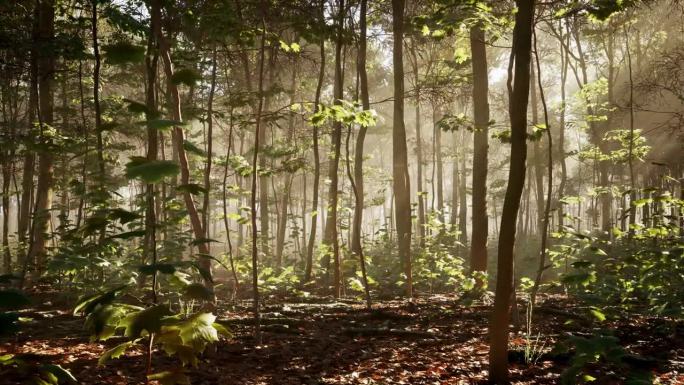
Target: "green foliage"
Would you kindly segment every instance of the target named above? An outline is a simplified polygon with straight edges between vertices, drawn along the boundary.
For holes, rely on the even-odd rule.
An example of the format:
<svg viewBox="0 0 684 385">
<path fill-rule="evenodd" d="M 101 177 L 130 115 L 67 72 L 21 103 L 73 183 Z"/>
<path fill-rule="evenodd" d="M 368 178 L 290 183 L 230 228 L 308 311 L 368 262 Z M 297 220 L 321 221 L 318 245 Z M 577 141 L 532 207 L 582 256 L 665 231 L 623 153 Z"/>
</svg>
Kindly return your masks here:
<svg viewBox="0 0 684 385">
<path fill-rule="evenodd" d="M 202 79 L 201 75 L 197 71 L 193 69 L 187 68 L 182 68 L 174 71 L 171 77 L 171 81 L 176 85 L 183 84 L 187 86 L 193 86 Z"/>
<path fill-rule="evenodd" d="M 0 356 L 0 367 L 6 367 L 26 377 L 26 384 L 41 385 L 77 384 L 78 382 L 70 372 L 59 365 L 49 364 L 43 364 L 23 359 L 20 355 L 7 354 Z"/>
<path fill-rule="evenodd" d="M 141 46 L 138 46 L 126 41 L 122 41 L 116 43 L 102 46 L 107 63 L 113 65 L 121 65 L 131 63 L 139 63 L 143 61 L 145 57 L 145 48 Z"/>
<path fill-rule="evenodd" d="M 599 375 L 618 372 L 622 373 L 621 383 L 632 384 L 653 384 L 653 374 L 640 368 L 633 368 L 626 364 L 624 358 L 630 354 L 621 346 L 618 338 L 606 333 L 595 333 L 588 337 L 572 336 L 556 347 L 556 351 L 574 352 L 569 367 L 561 374 L 561 384 L 567 385 L 592 382 L 598 379 L 594 375 Z M 606 372 L 589 371 L 589 364 L 600 362 L 606 368 Z"/>
<path fill-rule="evenodd" d="M 131 157 L 131 161 L 126 164 L 126 176 L 130 179 L 140 179 L 148 183 L 156 183 L 162 180 L 163 178 L 176 175 L 179 173 L 179 167 L 175 162 L 164 160 L 148 160 L 142 157 Z"/>
</svg>

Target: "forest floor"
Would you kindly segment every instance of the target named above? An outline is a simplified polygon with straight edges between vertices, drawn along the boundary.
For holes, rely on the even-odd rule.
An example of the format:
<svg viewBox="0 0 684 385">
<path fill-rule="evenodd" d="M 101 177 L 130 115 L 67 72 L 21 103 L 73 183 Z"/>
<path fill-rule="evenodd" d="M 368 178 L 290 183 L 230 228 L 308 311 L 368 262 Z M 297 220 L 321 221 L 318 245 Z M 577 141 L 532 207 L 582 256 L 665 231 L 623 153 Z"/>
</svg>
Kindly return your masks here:
<svg viewBox="0 0 684 385">
<path fill-rule="evenodd" d="M 205 354 L 199 366 L 187 370 L 193 384 L 483 384 L 487 375 L 487 319 L 491 307 L 480 304 L 465 306 L 450 296 L 431 296 L 410 302 L 404 301 L 386 301 L 374 304 L 374 311 L 368 312 L 359 302 L 287 303 L 267 306 L 264 313 L 262 346 L 254 347 L 252 319 L 248 306 L 219 306 L 219 318 L 234 334 L 234 338 L 218 343 L 215 349 Z M 144 384 L 145 360 L 142 347 L 99 367 L 97 361 L 101 353 L 122 341 L 91 342 L 83 329 L 83 318 L 73 316 L 70 309 L 49 300 L 21 314 L 32 319 L 16 337 L 0 339 L 0 353 L 28 354 L 68 368 L 81 384 Z M 522 331 L 512 337 L 510 354 L 512 382 L 519 384 L 558 384 L 560 374 L 569 364 L 569 355 L 548 353 L 564 334 L 589 335 L 596 324 L 576 304 L 562 297 L 547 297 L 535 310 L 533 337 L 545 351 L 533 364 L 525 364 L 524 353 L 526 342 Z M 612 330 L 629 352 L 642 358 L 660 384 L 684 384 L 684 325 L 663 319 L 630 317 L 601 323 L 601 328 Z M 599 364 L 588 368 L 599 384 L 620 384 L 619 373 L 604 375 L 609 370 Z M 167 358 L 163 352 L 156 352 L 154 359 L 154 371 L 171 370 L 179 365 L 175 358 Z M 0 384 L 19 384 L 22 379 L 0 376 Z"/>
</svg>

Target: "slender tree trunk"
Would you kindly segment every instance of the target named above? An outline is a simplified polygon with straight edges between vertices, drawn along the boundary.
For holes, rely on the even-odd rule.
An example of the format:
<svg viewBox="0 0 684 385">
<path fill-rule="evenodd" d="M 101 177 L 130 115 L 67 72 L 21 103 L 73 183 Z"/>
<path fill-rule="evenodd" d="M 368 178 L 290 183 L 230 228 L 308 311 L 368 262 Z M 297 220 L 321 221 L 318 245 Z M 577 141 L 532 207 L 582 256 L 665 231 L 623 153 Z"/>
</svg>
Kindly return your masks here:
<svg viewBox="0 0 684 385">
<path fill-rule="evenodd" d="M 537 86 L 539 87 L 540 97 L 542 104 L 544 116 L 544 123 L 546 127 L 546 134 L 548 143 L 547 156 L 547 171 L 548 175 L 547 182 L 547 194 L 541 224 L 541 243 L 538 267 L 534 285 L 530 294 L 530 303 L 531 301 L 530 315 L 536 301 L 536 295 L 542 282 L 543 274 L 546 269 L 546 261 L 549 224 L 551 217 L 551 203 L 553 183 L 553 140 L 550 127 L 547 104 L 543 87 L 542 88 L 541 68 L 537 43 L 536 31 L 533 31 L 534 51 L 537 74 Z M 533 83 L 530 87 L 536 88 Z"/>
<path fill-rule="evenodd" d="M 489 380 L 496 384 L 508 384 L 508 345 L 511 295 L 513 291 L 514 261 L 514 251 L 517 216 L 525 180 L 527 149 L 527 114 L 529 91 L 532 28 L 535 0 L 516 0 L 518 11 L 515 17 L 515 25 L 513 33 L 513 46 L 511 52 L 511 62 L 509 66 L 509 113 L 511 124 L 511 153 L 509 175 L 502 215 L 498 251 L 497 276 L 494 307 L 489 328 L 490 345 L 489 362 Z"/>
<path fill-rule="evenodd" d="M 291 187 L 293 182 L 294 174 L 289 172 L 285 175 L 284 180 L 280 206 L 280 212 L 278 220 L 276 243 L 276 265 L 279 271 L 282 268 L 284 247 L 287 229 L 287 221 Z M 290 105 L 295 104 L 297 68 L 298 62 L 295 57 L 292 64 L 292 68 L 290 88 Z M 288 143 L 293 143 L 295 132 L 295 118 L 293 114 L 289 117 L 287 140 Z"/>
<path fill-rule="evenodd" d="M 459 149 L 458 151 L 459 145 L 458 135 L 455 131 L 452 135 L 454 149 L 453 150 L 452 177 L 452 185 L 451 208 L 450 223 L 454 228 L 458 222 L 459 194 Z"/>
<path fill-rule="evenodd" d="M 208 243 L 202 240 L 205 236 L 205 231 L 200 217 L 191 193 L 187 190 L 183 192 L 183 197 L 191 224 L 193 234 L 196 240 L 200 240 L 198 247 L 200 255 L 200 267 L 204 270 L 206 275 L 204 284 L 208 288 L 213 290 L 213 281 L 211 278 L 211 260 L 209 257 Z M 171 60 L 170 49 L 166 40 L 159 27 L 157 37 L 167 83 L 167 87 L 169 94 L 172 119 L 182 122 L 180 94 L 177 85 L 171 80 L 174 73 L 173 65 Z M 181 185 L 188 185 L 190 182 L 190 173 L 187 155 L 184 147 L 185 135 L 182 127 L 178 126 L 173 128 L 173 139 L 174 147 L 177 151 L 181 175 Z"/>
<path fill-rule="evenodd" d="M 415 124 L 416 146 L 416 183 L 418 206 L 417 231 L 419 243 L 421 247 L 425 247 L 425 233 L 426 213 L 425 215 L 426 205 L 425 193 L 423 190 L 423 163 L 424 161 L 422 143 L 421 111 L 420 107 L 421 99 L 421 95 L 420 80 L 418 64 L 418 56 L 415 47 L 415 42 L 411 41 L 410 48 L 410 53 L 412 58 L 411 62 L 414 79 L 415 89 Z"/>
<path fill-rule="evenodd" d="M 211 209 L 210 204 L 211 174 L 213 158 L 213 116 L 214 112 L 213 108 L 216 85 L 217 63 L 217 52 L 216 47 L 212 47 L 212 64 L 210 86 L 207 104 L 207 156 L 204 174 L 204 192 L 202 210 L 202 221 L 205 232 L 204 237 L 209 239 L 209 226 Z M 209 243 L 207 243 L 207 247 L 209 250 Z"/>
<path fill-rule="evenodd" d="M 364 143 L 367 130 L 367 126 L 360 126 L 356 141 L 354 160 L 354 178 L 353 182 L 355 190 L 355 202 L 354 215 L 352 227 L 351 248 L 352 252 L 362 258 L 362 248 L 361 235 L 363 219 L 364 203 L 363 152 L 364 154 Z M 369 95 L 366 62 L 367 40 L 367 0 L 361 0 L 360 5 L 360 17 L 359 24 L 360 30 L 357 65 L 357 71 L 359 79 L 360 95 L 362 107 L 364 111 L 370 109 Z"/>
<path fill-rule="evenodd" d="M 26 264 L 35 263 L 35 268 L 34 272 L 36 277 L 40 276 L 45 270 L 47 259 L 46 246 L 51 215 L 53 179 L 54 169 L 54 155 L 52 149 L 48 148 L 51 144 L 51 140 L 46 138 L 43 134 L 47 127 L 53 125 L 53 91 L 52 87 L 55 73 L 55 52 L 48 50 L 39 50 L 37 54 L 38 74 L 38 90 L 39 120 L 41 133 L 39 137 L 44 146 L 38 153 L 38 179 L 36 199 L 33 223 L 33 238 L 30 246 Z M 55 33 L 54 24 L 55 12 L 53 0 L 43 0 L 38 3 L 38 39 L 41 44 L 51 44 Z M 22 275 L 22 286 L 25 273 L 25 268 Z"/>
<path fill-rule="evenodd" d="M 488 133 L 489 119 L 487 58 L 486 56 L 485 33 L 479 25 L 471 28 L 470 33 L 470 40 L 472 56 L 473 84 L 472 95 L 473 99 L 475 131 L 473 137 L 472 209 L 471 266 L 471 271 L 487 271 L 487 248 L 488 232 L 487 193 L 488 153 Z"/>
<path fill-rule="evenodd" d="M 332 159 L 330 164 L 328 177 L 330 181 L 328 197 L 328 217 L 326 223 L 324 243 L 331 248 L 332 253 L 334 280 L 333 285 L 334 289 L 333 294 L 336 299 L 341 295 L 340 277 L 341 279 L 339 240 L 337 225 L 338 211 L 338 195 L 339 181 L 338 174 L 341 146 L 341 139 L 342 123 L 338 120 L 334 121 L 331 135 L 332 155 Z M 342 53 L 345 13 L 345 0 L 339 0 L 338 5 L 338 11 L 337 30 L 335 52 L 334 101 L 334 105 L 341 105 L 343 97 Z"/>
<path fill-rule="evenodd" d="M 393 188 L 396 196 L 395 205 L 395 216 L 397 231 L 398 249 L 405 276 L 405 283 L 406 297 L 413 298 L 412 266 L 411 259 L 411 217 L 410 186 L 405 125 L 404 120 L 404 77 L 403 54 L 404 22 L 405 0 L 392 0 L 393 53 L 394 104 L 393 117 Z"/>
<path fill-rule="evenodd" d="M 435 115 L 433 115 L 434 137 L 434 150 L 436 165 L 436 192 L 438 216 L 443 224 L 445 222 L 444 203 L 443 176 L 444 171 L 443 168 L 442 139 L 442 131 L 438 123 L 442 115 L 443 115 L 439 106 L 434 111 Z"/>
<path fill-rule="evenodd" d="M 540 146 L 541 137 L 533 142 L 533 153 L 535 184 L 536 218 L 535 224 L 537 228 L 537 234 L 541 235 L 540 230 L 542 226 L 545 203 L 544 202 L 544 175 L 541 144 Z M 537 88 L 535 85 L 536 78 L 534 64 L 532 64 L 530 68 L 530 105 L 532 112 L 532 125 L 539 125 L 538 108 Z"/>
<path fill-rule="evenodd" d="M 260 299 L 258 281 L 258 241 L 257 218 L 257 183 L 258 175 L 257 171 L 260 147 L 261 116 L 264 102 L 263 89 L 263 85 L 265 53 L 266 27 L 265 17 L 262 16 L 262 29 L 259 56 L 258 99 L 258 104 L 256 112 L 255 141 L 252 163 L 251 198 L 251 227 L 252 235 L 251 239 L 252 253 L 252 277 L 253 299 L 253 309 L 255 321 L 255 334 L 257 345 L 261 344 L 261 332 L 260 323 L 261 319 L 260 308 Z"/>
<path fill-rule="evenodd" d="M 314 176 L 312 192 L 312 204 L 311 227 L 307 247 L 304 283 L 310 282 L 312 278 L 313 260 L 314 248 L 317 230 L 317 222 L 319 210 L 319 194 L 320 172 L 320 163 L 318 137 L 318 126 L 313 124 L 313 140 Z M 315 96 L 314 107 L 314 112 L 318 112 L 322 88 L 325 72 L 325 38 L 321 36 L 320 45 L 320 63 L 318 79 Z M 321 0 L 320 17 L 321 23 L 324 19 L 324 14 L 325 0 Z"/>
<path fill-rule="evenodd" d="M 98 0 L 91 0 L 92 8 L 91 22 L 93 46 L 93 54 L 95 59 L 95 63 L 93 71 L 93 100 L 95 116 L 95 124 L 97 159 L 99 176 L 98 174 L 99 197 L 103 197 L 106 190 L 104 186 L 105 180 L 105 167 L 103 141 L 101 125 L 101 112 L 99 91 L 100 79 L 100 74 L 101 60 L 99 51 L 98 32 L 98 24 L 97 6 Z"/>
<path fill-rule="evenodd" d="M 466 133 L 462 130 L 460 144 L 462 149 L 460 153 L 460 160 L 459 195 L 459 241 L 463 246 L 463 248 L 467 247 L 468 242 L 467 225 L 467 213 L 468 209 L 467 204 L 467 177 L 466 162 L 467 146 Z"/>
</svg>

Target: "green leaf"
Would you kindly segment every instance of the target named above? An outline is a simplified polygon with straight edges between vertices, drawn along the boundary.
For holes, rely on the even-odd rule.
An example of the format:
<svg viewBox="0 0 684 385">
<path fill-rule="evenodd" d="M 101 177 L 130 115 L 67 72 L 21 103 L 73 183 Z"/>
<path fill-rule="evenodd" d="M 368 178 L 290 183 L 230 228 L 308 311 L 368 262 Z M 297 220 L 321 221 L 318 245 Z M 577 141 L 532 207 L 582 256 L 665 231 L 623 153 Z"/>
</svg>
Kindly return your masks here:
<svg viewBox="0 0 684 385">
<path fill-rule="evenodd" d="M 207 190 L 202 186 L 198 184 L 194 184 L 190 183 L 192 184 L 186 184 L 180 185 L 176 187 L 176 190 L 180 192 L 185 192 L 189 193 L 193 195 L 198 195 L 206 193 Z"/>
<path fill-rule="evenodd" d="M 228 330 L 225 326 L 217 322 L 213 322 L 213 326 L 217 331 L 219 335 L 222 335 L 227 338 L 231 338 L 233 337 L 233 333 Z"/>
<path fill-rule="evenodd" d="M 205 156 L 207 155 L 205 151 L 204 150 L 200 148 L 192 142 L 187 140 L 184 140 L 183 146 L 186 151 L 190 153 L 201 156 Z"/>
<path fill-rule="evenodd" d="M 126 328 L 124 335 L 127 337 L 136 338 L 141 337 L 142 331 L 147 331 L 147 333 L 156 333 L 160 332 L 162 325 L 162 318 L 171 315 L 172 313 L 166 305 L 158 305 L 130 314 L 120 321 L 118 326 Z"/>
<path fill-rule="evenodd" d="M 593 307 L 590 309 L 590 313 L 600 322 L 602 322 L 606 320 L 606 315 L 597 308 Z"/>
<path fill-rule="evenodd" d="M 145 235 L 145 230 L 133 230 L 135 231 L 130 231 L 117 234 L 112 236 L 111 238 L 116 239 L 129 239 L 137 237 L 141 237 Z"/>
<path fill-rule="evenodd" d="M 207 238 L 199 238 L 191 241 L 191 245 L 196 246 L 207 243 L 219 243 L 219 241 L 215 239 Z"/>
<path fill-rule="evenodd" d="M 199 283 L 194 283 L 185 287 L 183 295 L 187 298 L 198 300 L 211 301 L 214 297 L 214 293 L 203 285 Z"/>
<path fill-rule="evenodd" d="M 89 295 L 84 296 L 80 298 L 75 307 L 73 313 L 75 315 L 81 313 L 85 314 L 89 314 L 95 310 L 98 305 L 104 305 L 112 303 L 120 291 L 127 287 L 126 285 L 122 285 L 113 289 L 103 293 L 97 293 Z"/>
<path fill-rule="evenodd" d="M 110 209 L 109 218 L 113 220 L 118 220 L 122 224 L 126 224 L 142 217 L 138 214 L 120 208 Z"/>
<path fill-rule="evenodd" d="M 192 69 L 186 68 L 181 68 L 183 69 L 176 70 L 171 77 L 171 82 L 176 85 L 183 84 L 188 86 L 192 86 L 201 79 L 200 74 L 196 71 Z"/>
<path fill-rule="evenodd" d="M 218 334 L 217 329 L 213 327 L 216 316 L 211 313 L 201 313 L 192 317 L 186 322 L 180 326 L 180 337 L 184 345 L 191 346 L 198 351 L 203 351 L 207 343 L 218 341 Z"/>
<path fill-rule="evenodd" d="M 158 264 L 153 264 L 143 265 L 138 268 L 139 272 L 145 275 L 152 275 L 156 272 L 159 272 L 163 274 L 174 274 L 176 270 L 172 264 L 160 263 L 156 263 Z"/>
<path fill-rule="evenodd" d="M 30 300 L 28 296 L 23 292 L 19 290 L 13 289 L 7 289 L 5 290 L 0 290 L 0 308 L 11 309 L 17 309 L 30 304 Z"/>
<path fill-rule="evenodd" d="M 146 114 L 148 111 L 147 106 L 143 103 L 130 99 L 124 99 L 124 101 L 128 103 L 127 109 L 131 112 L 133 113 L 142 114 Z"/>
<path fill-rule="evenodd" d="M 116 43 L 102 46 L 107 64 L 116 65 L 121 65 L 129 63 L 135 63 L 142 62 L 145 57 L 145 47 L 135 45 L 128 42 L 118 42 Z"/>
<path fill-rule="evenodd" d="M 78 382 L 74 376 L 70 372 L 59 365 L 51 364 L 45 364 L 40 367 L 41 370 L 51 374 L 58 379 L 56 383 L 60 384 L 65 383 L 69 383 L 73 384 Z"/>
<path fill-rule="evenodd" d="M 126 176 L 130 179 L 138 178 L 148 183 L 155 183 L 160 181 L 165 177 L 173 176 L 179 173 L 179 167 L 175 162 L 164 160 L 147 160 L 146 158 L 138 157 L 132 157 L 130 162 L 126 164 Z"/>
<path fill-rule="evenodd" d="M 137 339 L 132 341 L 128 341 L 118 345 L 111 349 L 104 352 L 100 357 L 98 361 L 98 365 L 104 365 L 104 363 L 110 359 L 115 359 L 119 357 L 124 354 L 126 350 L 135 345 Z"/>
<path fill-rule="evenodd" d="M 150 380 L 154 380 L 158 381 L 162 385 L 177 385 L 175 384 L 184 385 L 190 385 L 190 381 L 189 377 L 179 370 L 180 371 L 167 371 L 151 374 L 146 377 Z"/>
</svg>

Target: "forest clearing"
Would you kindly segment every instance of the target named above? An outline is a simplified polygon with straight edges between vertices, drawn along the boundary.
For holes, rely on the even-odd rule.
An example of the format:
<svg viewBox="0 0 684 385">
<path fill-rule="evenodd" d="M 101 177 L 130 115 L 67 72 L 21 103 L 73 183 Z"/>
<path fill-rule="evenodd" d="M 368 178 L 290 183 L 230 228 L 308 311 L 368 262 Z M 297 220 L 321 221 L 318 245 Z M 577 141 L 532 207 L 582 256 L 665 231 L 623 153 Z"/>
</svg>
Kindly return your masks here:
<svg viewBox="0 0 684 385">
<path fill-rule="evenodd" d="M 678 0 L 5 0 L 0 7 L 0 384 L 629 384 L 684 384 L 684 3 Z"/>
</svg>

